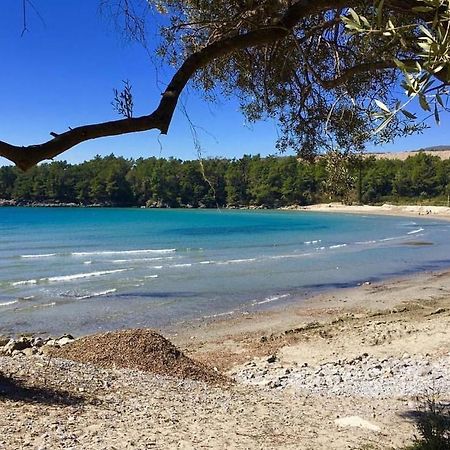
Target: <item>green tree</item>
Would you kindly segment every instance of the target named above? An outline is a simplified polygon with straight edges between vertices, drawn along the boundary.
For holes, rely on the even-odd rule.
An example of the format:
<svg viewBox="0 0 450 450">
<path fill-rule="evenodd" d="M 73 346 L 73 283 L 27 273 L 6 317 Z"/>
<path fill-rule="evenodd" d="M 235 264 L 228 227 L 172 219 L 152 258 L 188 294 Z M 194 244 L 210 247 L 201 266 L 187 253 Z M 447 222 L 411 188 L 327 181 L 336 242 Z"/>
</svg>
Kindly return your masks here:
<svg viewBox="0 0 450 450">
<path fill-rule="evenodd" d="M 17 176 L 17 172 L 15 168 L 9 166 L 5 166 L 0 168 L 0 198 L 5 199 L 11 199 L 13 196 L 13 192 L 14 184 L 16 180 Z"/>
<path fill-rule="evenodd" d="M 226 189 L 226 201 L 229 206 L 249 205 L 250 200 L 249 185 L 249 168 L 252 157 L 248 155 L 245 155 L 239 160 L 234 159 L 229 163 L 225 175 Z"/>
</svg>

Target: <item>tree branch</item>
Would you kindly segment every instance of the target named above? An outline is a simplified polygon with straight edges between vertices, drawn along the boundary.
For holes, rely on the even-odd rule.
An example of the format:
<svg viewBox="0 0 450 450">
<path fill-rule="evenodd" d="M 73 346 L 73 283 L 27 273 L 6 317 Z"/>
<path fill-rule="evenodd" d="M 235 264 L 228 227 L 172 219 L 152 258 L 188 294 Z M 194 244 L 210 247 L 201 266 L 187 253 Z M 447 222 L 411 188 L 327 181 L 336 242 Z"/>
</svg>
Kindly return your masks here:
<svg viewBox="0 0 450 450">
<path fill-rule="evenodd" d="M 155 129 L 160 130 L 162 134 L 167 134 L 180 94 L 194 74 L 213 60 L 243 49 L 275 42 L 288 36 L 296 25 L 303 19 L 311 15 L 328 10 L 360 5 L 360 0 L 297 0 L 290 5 L 282 15 L 273 19 L 269 24 L 242 34 L 221 39 L 210 44 L 201 50 L 189 56 L 177 71 L 164 92 L 158 106 L 151 114 L 135 118 L 129 118 L 77 127 L 60 134 L 52 132 L 53 139 L 37 145 L 19 146 L 0 141 L 0 155 L 10 160 L 23 170 L 27 170 L 39 162 L 47 159 L 51 159 L 82 142 L 103 137 L 112 136 Z M 387 0 L 386 3 L 392 4 L 399 3 L 403 8 L 404 0 Z M 341 78 L 348 75 L 344 74 Z"/>
<path fill-rule="evenodd" d="M 314 73 L 314 75 L 320 85 L 326 89 L 331 89 L 335 88 L 344 84 L 356 75 L 369 72 L 373 72 L 381 70 L 389 69 L 393 69 L 397 67 L 394 61 L 385 60 L 387 61 L 372 62 L 360 64 L 349 68 L 339 76 L 333 79 L 329 80 L 324 80 L 319 77 L 317 73 Z M 404 62 L 407 63 L 411 61 L 409 60 Z"/>
</svg>

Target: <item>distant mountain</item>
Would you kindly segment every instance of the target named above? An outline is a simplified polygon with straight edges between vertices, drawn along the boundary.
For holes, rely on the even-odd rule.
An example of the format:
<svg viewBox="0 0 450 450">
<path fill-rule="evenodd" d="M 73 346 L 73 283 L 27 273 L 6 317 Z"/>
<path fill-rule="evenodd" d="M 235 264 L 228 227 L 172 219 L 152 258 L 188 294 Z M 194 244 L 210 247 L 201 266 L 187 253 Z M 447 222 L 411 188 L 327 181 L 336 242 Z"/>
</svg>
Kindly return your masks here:
<svg viewBox="0 0 450 450">
<path fill-rule="evenodd" d="M 450 145 L 438 145 L 440 146 L 429 147 L 417 150 L 413 150 L 414 152 L 423 151 L 429 152 L 444 151 L 450 151 Z"/>
<path fill-rule="evenodd" d="M 372 155 L 379 159 L 395 159 L 404 160 L 415 153 L 422 152 L 436 156 L 440 157 L 442 159 L 450 159 L 450 145 L 439 145 L 430 147 L 411 150 L 398 152 L 368 152 L 368 155 Z"/>
</svg>

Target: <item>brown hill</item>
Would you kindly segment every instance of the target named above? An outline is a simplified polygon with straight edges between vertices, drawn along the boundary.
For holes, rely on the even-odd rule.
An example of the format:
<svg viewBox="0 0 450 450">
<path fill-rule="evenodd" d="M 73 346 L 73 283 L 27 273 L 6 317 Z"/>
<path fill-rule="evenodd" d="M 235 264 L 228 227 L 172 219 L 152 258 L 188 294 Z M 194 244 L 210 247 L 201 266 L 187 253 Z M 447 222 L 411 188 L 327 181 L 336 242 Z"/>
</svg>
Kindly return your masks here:
<svg viewBox="0 0 450 450">
<path fill-rule="evenodd" d="M 431 147 L 422 149 L 406 151 L 398 152 L 370 152 L 366 154 L 369 156 L 374 156 L 378 159 L 393 159 L 404 160 L 408 158 L 409 156 L 413 156 L 419 152 L 423 152 L 430 155 L 437 156 L 444 160 L 450 159 L 450 146 L 439 146 L 435 147 Z"/>
</svg>

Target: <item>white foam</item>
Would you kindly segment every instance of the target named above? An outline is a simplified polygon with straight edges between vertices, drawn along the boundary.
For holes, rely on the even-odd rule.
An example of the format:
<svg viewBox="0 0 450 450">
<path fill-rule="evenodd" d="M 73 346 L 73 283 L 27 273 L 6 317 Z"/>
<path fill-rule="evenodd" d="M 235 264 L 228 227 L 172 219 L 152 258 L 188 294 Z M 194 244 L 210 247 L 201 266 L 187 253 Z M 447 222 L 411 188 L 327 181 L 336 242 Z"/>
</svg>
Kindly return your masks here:
<svg viewBox="0 0 450 450">
<path fill-rule="evenodd" d="M 80 296 L 76 298 L 80 300 L 87 299 L 102 296 L 107 295 L 113 293 L 117 291 L 118 290 L 114 288 L 112 289 L 111 289 L 99 292 L 95 292 L 84 296 Z"/>
<path fill-rule="evenodd" d="M 408 232 L 407 234 L 410 235 L 414 234 L 419 233 L 422 231 L 424 231 L 424 229 L 423 228 L 419 228 L 419 229 Z"/>
<path fill-rule="evenodd" d="M 304 244 L 308 245 L 312 244 L 316 244 L 322 241 L 320 240 L 313 240 L 311 241 L 305 241 Z"/>
<path fill-rule="evenodd" d="M 86 273 L 82 273 L 70 275 L 50 277 L 41 279 L 41 281 L 58 282 L 71 281 L 79 279 L 102 276 L 115 273 L 124 272 L 130 269 L 117 269 L 115 270 L 109 270 L 101 271 Z"/>
<path fill-rule="evenodd" d="M 15 304 L 19 301 L 15 300 L 13 301 L 11 301 L 0 303 L 0 307 L 8 306 L 14 304 Z"/>
<path fill-rule="evenodd" d="M 160 265 L 158 266 L 150 266 L 149 268 L 157 270 L 159 270 L 163 268 L 164 267 Z"/>
<path fill-rule="evenodd" d="M 31 279 L 29 280 L 23 280 L 11 283 L 13 285 L 11 286 L 16 286 L 32 284 L 36 284 L 37 282 L 37 280 L 35 279 Z"/>
<path fill-rule="evenodd" d="M 33 308 L 39 308 L 52 307 L 56 305 L 56 302 L 52 302 L 50 303 L 39 305 L 34 305 Z"/>
<path fill-rule="evenodd" d="M 309 256 L 313 254 L 314 253 L 302 253 L 300 254 L 288 254 L 272 256 L 268 259 L 281 259 L 296 258 L 300 258 L 305 256 Z"/>
<path fill-rule="evenodd" d="M 247 259 L 237 259 L 222 261 L 217 262 L 217 264 L 221 265 L 230 264 L 236 264 L 241 263 L 252 262 L 256 261 L 256 258 L 251 258 Z"/>
<path fill-rule="evenodd" d="M 156 257 L 154 258 L 143 258 L 123 259 L 117 259 L 110 261 L 113 263 L 119 263 L 121 264 L 131 262 L 146 262 L 151 261 L 166 260 L 170 260 L 175 258 L 173 257 Z"/>
<path fill-rule="evenodd" d="M 210 264 L 214 264 L 214 261 L 211 261 L 208 260 L 204 261 L 200 261 L 199 264 L 205 265 Z"/>
<path fill-rule="evenodd" d="M 230 315 L 234 314 L 236 312 L 234 311 L 229 311 L 227 312 L 214 314 L 212 315 L 207 315 L 203 316 L 203 319 L 214 318 Z"/>
<path fill-rule="evenodd" d="M 24 255 L 20 255 L 21 258 L 44 258 L 57 256 L 57 254 L 55 253 L 51 253 L 49 254 L 36 254 Z"/>
<path fill-rule="evenodd" d="M 373 244 L 377 242 L 376 240 L 369 240 L 367 241 L 361 241 L 355 242 L 355 244 L 360 245 L 364 245 Z"/>
<path fill-rule="evenodd" d="M 187 263 L 183 264 L 175 264 L 167 267 L 175 268 L 190 267 L 193 265 L 190 263 Z"/>
<path fill-rule="evenodd" d="M 335 249 L 345 247 L 348 245 L 346 244 L 337 244 L 339 245 L 335 245 L 329 246 L 329 249 Z"/>
<path fill-rule="evenodd" d="M 158 275 L 154 274 L 156 275 L 152 275 L 144 276 L 144 278 L 149 279 L 159 278 L 158 277 Z"/>
<path fill-rule="evenodd" d="M 90 261 L 84 261 L 83 264 L 88 265 L 92 264 L 92 261 L 88 260 Z"/>
<path fill-rule="evenodd" d="M 277 295 L 265 298 L 265 299 L 260 301 L 256 301 L 252 304 L 257 305 L 269 303 L 280 300 L 286 298 L 290 296 L 290 294 L 284 294 L 280 295 Z"/>
<path fill-rule="evenodd" d="M 160 254 L 171 253 L 177 250 L 173 248 L 171 249 L 151 249 L 129 250 L 106 251 L 84 252 L 72 252 L 71 255 L 74 256 L 81 256 L 102 255 L 118 255 L 122 254 L 127 255 L 153 253 Z"/>
</svg>

